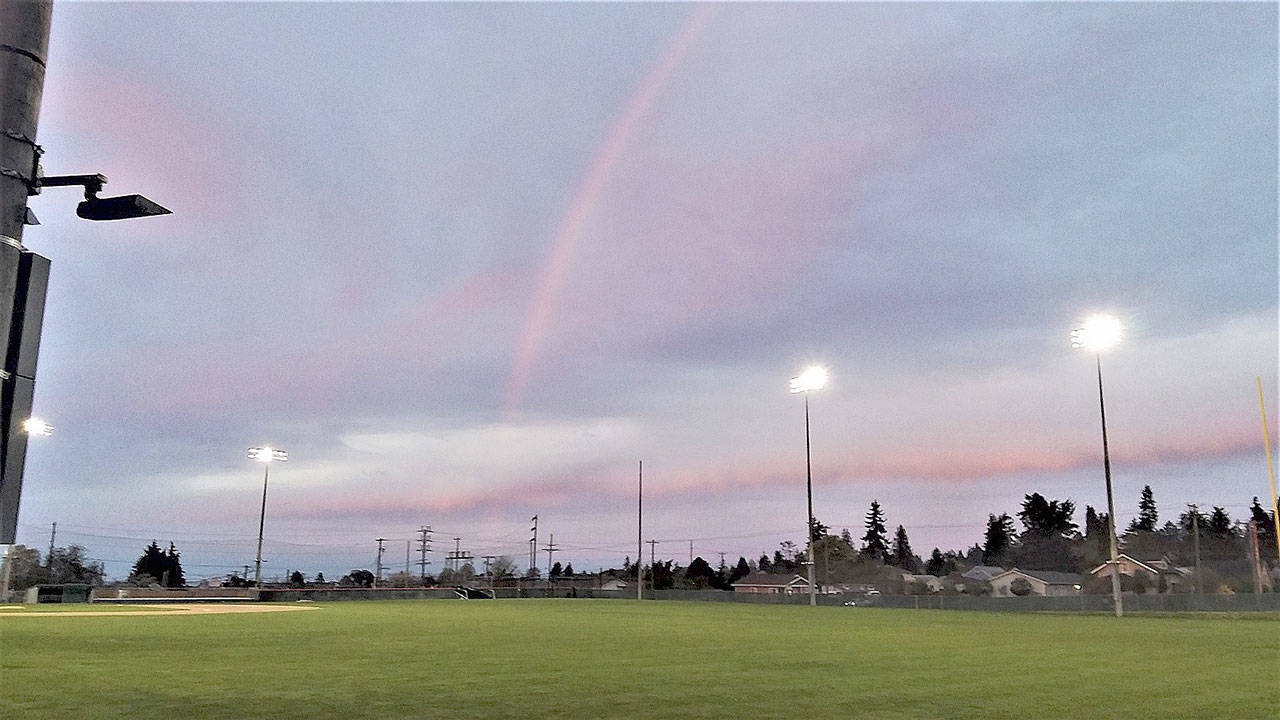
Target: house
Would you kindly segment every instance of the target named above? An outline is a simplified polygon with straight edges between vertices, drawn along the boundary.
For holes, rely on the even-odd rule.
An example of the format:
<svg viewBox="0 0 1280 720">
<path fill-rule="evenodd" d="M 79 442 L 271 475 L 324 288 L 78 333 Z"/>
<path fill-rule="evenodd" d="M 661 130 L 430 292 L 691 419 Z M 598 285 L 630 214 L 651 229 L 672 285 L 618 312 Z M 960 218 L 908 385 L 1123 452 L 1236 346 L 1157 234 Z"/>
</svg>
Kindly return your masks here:
<svg viewBox="0 0 1280 720">
<path fill-rule="evenodd" d="M 623 591 L 633 589 L 634 585 L 629 580 L 620 578 L 612 578 L 601 585 L 599 589 L 609 591 Z"/>
<path fill-rule="evenodd" d="M 1173 592 L 1179 588 L 1188 586 L 1192 581 L 1192 568 L 1176 566 L 1167 556 L 1157 560 L 1140 561 L 1126 554 L 1120 554 L 1117 561 L 1122 579 L 1126 577 L 1131 579 L 1134 587 L 1138 592 L 1160 592 L 1163 580 L 1164 591 Z M 1107 578 L 1111 575 L 1111 562 L 1107 561 L 1090 570 L 1089 576 Z"/>
<path fill-rule="evenodd" d="M 990 566 L 978 565 L 962 573 L 963 578 L 984 582 L 988 582 L 993 578 L 1005 572 L 1004 568 L 996 566 Z"/>
<path fill-rule="evenodd" d="M 1019 579 L 1025 580 L 1030 586 L 1030 595 L 1053 596 L 1080 595 L 1083 579 L 1079 574 L 1037 570 L 1022 571 L 1015 567 L 991 578 L 990 583 L 993 596 L 1013 596 L 1012 584 Z"/>
<path fill-rule="evenodd" d="M 808 581 L 799 574 L 773 573 L 764 573 L 754 572 L 731 584 L 734 592 L 743 593 L 772 594 L 792 594 L 807 593 L 810 587 Z"/>
<path fill-rule="evenodd" d="M 925 574 L 923 575 L 911 575 L 910 584 L 922 588 L 928 592 L 932 593 L 941 592 L 945 587 L 942 579 L 932 575 Z"/>
</svg>

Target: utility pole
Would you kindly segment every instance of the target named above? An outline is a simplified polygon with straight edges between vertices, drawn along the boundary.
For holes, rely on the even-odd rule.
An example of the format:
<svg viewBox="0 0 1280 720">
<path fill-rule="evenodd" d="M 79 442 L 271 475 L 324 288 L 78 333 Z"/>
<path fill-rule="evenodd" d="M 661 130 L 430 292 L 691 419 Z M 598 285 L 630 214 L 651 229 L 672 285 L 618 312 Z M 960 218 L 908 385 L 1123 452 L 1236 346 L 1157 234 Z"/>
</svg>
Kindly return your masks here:
<svg viewBox="0 0 1280 720">
<path fill-rule="evenodd" d="M 689 564 L 691 567 L 694 557 L 694 541 L 690 539 L 689 544 Z"/>
<path fill-rule="evenodd" d="M 1260 555 L 1257 531 L 1257 522 L 1251 519 L 1247 524 L 1249 540 L 1251 567 L 1253 571 L 1255 588 L 1255 594 L 1262 594 L 1265 578 L 1260 561 Z"/>
<path fill-rule="evenodd" d="M 552 564 L 552 554 L 558 550 L 554 541 L 554 535 L 552 532 L 548 544 L 543 549 L 548 553 L 548 560 L 549 574 Z"/>
<path fill-rule="evenodd" d="M 405 568 L 404 573 L 406 577 L 409 575 L 410 569 L 410 560 L 411 544 L 412 544 L 410 540 L 406 540 L 406 545 Z"/>
<path fill-rule="evenodd" d="M 1193 529 L 1195 560 L 1195 570 L 1197 594 L 1202 596 L 1203 592 L 1202 583 L 1201 561 L 1200 544 L 1199 539 L 1198 506 L 1195 504 L 1188 504 L 1188 508 L 1190 509 Z"/>
<path fill-rule="evenodd" d="M 532 536 L 530 540 L 529 565 L 530 575 L 535 574 L 537 570 L 536 563 L 537 539 L 538 515 L 535 514 L 531 519 L 532 525 L 531 530 Z"/>
<path fill-rule="evenodd" d="M 720 556 L 719 569 L 723 571 L 726 567 L 725 562 L 726 551 L 717 551 L 717 554 Z"/>
<path fill-rule="evenodd" d="M 468 561 L 474 557 L 471 553 L 463 553 L 460 548 L 460 537 L 454 537 L 455 545 L 455 551 L 446 555 L 446 559 L 450 562 L 455 575 L 461 568 L 462 561 Z M 455 576 L 455 581 L 458 579 Z"/>
<path fill-rule="evenodd" d="M 420 546 L 419 548 L 420 558 L 419 562 L 420 566 L 420 577 L 424 584 L 426 580 L 426 566 L 430 563 L 426 558 L 429 548 L 430 541 L 429 536 L 431 529 L 429 525 L 425 525 L 418 531 L 421 535 L 419 542 Z"/>
<path fill-rule="evenodd" d="M 248 564 L 244 564 L 243 567 L 243 571 L 242 578 L 243 578 L 247 579 L 249 566 Z"/>
<path fill-rule="evenodd" d="M 651 580 L 651 589 L 656 593 L 656 545 L 658 541 L 652 539 L 646 542 L 651 545 L 651 570 L 650 574 Z"/>
<path fill-rule="evenodd" d="M 636 580 L 637 600 L 643 600 L 643 575 L 642 552 L 643 540 L 642 542 L 643 526 L 643 460 L 639 461 L 638 494 L 637 535 L 637 549 L 636 566 L 637 576 Z"/>
<path fill-rule="evenodd" d="M 36 222 L 27 205 L 28 196 L 38 191 L 40 148 L 35 142 L 45 74 L 52 5 L 50 0 L 17 1 L 0 0 L 0 362 L 4 362 L 0 372 L 0 544 L 14 544 L 28 437 L 22 424 L 31 414 L 45 296 L 50 265 L 47 258 L 26 250 L 22 243 L 24 225 Z"/>
<path fill-rule="evenodd" d="M 381 537 L 376 539 L 378 544 L 376 564 L 376 569 L 373 587 L 376 589 L 381 578 L 382 566 L 382 560 L 384 548 L 383 545 L 386 539 Z"/>
<path fill-rule="evenodd" d="M 52 523 L 51 535 L 45 565 L 47 569 L 51 566 L 51 559 L 54 551 L 57 525 L 56 521 Z"/>
<path fill-rule="evenodd" d="M 490 555 L 484 555 L 483 558 L 485 565 L 485 573 L 488 579 L 489 589 L 492 597 L 494 590 L 494 580 L 491 568 L 492 563 L 496 558 L 496 556 Z"/>
</svg>

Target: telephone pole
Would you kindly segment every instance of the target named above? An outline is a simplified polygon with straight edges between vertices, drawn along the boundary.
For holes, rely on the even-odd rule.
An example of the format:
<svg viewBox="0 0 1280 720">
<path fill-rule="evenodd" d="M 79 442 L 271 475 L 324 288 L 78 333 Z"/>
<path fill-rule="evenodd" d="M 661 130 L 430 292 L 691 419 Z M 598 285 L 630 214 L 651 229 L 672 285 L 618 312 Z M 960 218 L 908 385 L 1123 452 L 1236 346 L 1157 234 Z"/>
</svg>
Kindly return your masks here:
<svg viewBox="0 0 1280 720">
<path fill-rule="evenodd" d="M 384 548 L 383 545 L 386 539 L 381 537 L 376 539 L 378 544 L 376 564 L 376 569 L 373 587 L 376 589 L 381 578 L 382 566 L 382 560 Z"/>
<path fill-rule="evenodd" d="M 689 539 L 689 564 L 691 567 L 694 557 L 694 541 Z"/>
<path fill-rule="evenodd" d="M 54 551 L 57 525 L 56 521 L 52 523 L 51 535 L 45 565 L 47 569 L 51 566 L 51 559 Z"/>
<path fill-rule="evenodd" d="M 463 561 L 468 561 L 474 557 L 472 554 L 462 552 L 460 548 L 460 537 L 454 537 L 455 545 L 455 551 L 446 555 L 446 559 L 450 562 L 455 575 L 460 570 Z M 455 576 L 454 581 L 458 580 Z"/>
<path fill-rule="evenodd" d="M 411 546 L 412 542 L 410 540 L 406 540 L 406 544 L 405 567 L 404 573 L 406 577 L 409 575 L 410 569 L 410 558 Z"/>
<path fill-rule="evenodd" d="M 650 567 L 651 589 L 656 592 L 656 567 L 655 563 L 656 551 L 656 545 L 658 541 L 652 539 L 646 542 L 651 545 L 651 565 Z"/>
<path fill-rule="evenodd" d="M 1201 558 L 1199 537 L 1198 508 L 1197 504 L 1188 504 L 1191 515 L 1193 529 L 1195 560 L 1195 570 L 1197 594 L 1203 595 L 1201 567 Z"/>
<path fill-rule="evenodd" d="M 429 549 L 431 529 L 429 525 L 424 525 L 418 532 L 422 535 L 419 541 L 420 565 L 420 575 L 424 585 L 426 580 L 426 566 L 430 563 L 426 558 Z"/>
<path fill-rule="evenodd" d="M 490 555 L 484 555 L 483 558 L 485 565 L 485 573 L 487 577 L 491 595 L 493 594 L 494 588 L 494 580 L 491 568 L 492 563 L 496 558 L 496 556 Z"/>
<path fill-rule="evenodd" d="M 559 551 L 554 542 L 554 535 L 552 532 L 548 544 L 543 549 L 548 553 L 548 561 L 549 575 L 552 564 L 552 553 Z"/>
</svg>

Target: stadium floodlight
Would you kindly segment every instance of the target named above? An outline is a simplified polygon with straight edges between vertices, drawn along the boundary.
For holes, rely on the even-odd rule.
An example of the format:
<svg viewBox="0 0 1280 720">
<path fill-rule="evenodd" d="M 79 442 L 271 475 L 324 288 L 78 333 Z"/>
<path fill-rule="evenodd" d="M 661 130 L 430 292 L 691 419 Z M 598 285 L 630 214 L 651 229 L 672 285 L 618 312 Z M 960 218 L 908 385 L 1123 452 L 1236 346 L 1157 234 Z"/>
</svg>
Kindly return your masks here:
<svg viewBox="0 0 1280 720">
<path fill-rule="evenodd" d="M 266 463 L 275 462 L 288 462 L 288 455 L 287 451 L 276 449 L 269 447 L 256 447 L 248 449 L 248 459 Z"/>
<path fill-rule="evenodd" d="M 275 462 L 288 462 L 288 451 L 266 446 L 248 448 L 248 459 L 264 463 L 264 474 L 262 500 L 260 514 L 260 521 L 255 562 L 255 587 L 261 588 L 262 547 L 265 518 L 265 507 L 270 463 Z"/>
<path fill-rule="evenodd" d="M 1104 314 L 1095 314 L 1084 320 L 1081 325 L 1071 332 L 1071 345 L 1075 348 L 1081 348 L 1096 352 L 1100 352 L 1108 349 L 1119 343 L 1123 337 L 1124 328 L 1120 320 L 1112 315 Z"/>
<path fill-rule="evenodd" d="M 23 421 L 22 426 L 23 430 L 29 435 L 50 436 L 54 429 L 52 425 L 41 419 L 33 417 Z"/>
<path fill-rule="evenodd" d="M 791 394 L 802 393 L 805 399 L 806 478 L 808 521 L 807 525 L 808 551 L 808 577 L 810 606 L 816 606 L 816 595 L 814 549 L 814 522 L 812 498 L 812 479 L 810 441 L 809 392 L 820 389 L 825 386 L 829 377 L 828 371 L 820 366 L 812 366 L 790 380 L 790 390 Z"/>
<path fill-rule="evenodd" d="M 820 366 L 811 366 L 799 375 L 790 380 L 790 392 L 794 394 L 799 393 L 806 393 L 812 390 L 817 390 L 824 387 L 829 377 L 827 370 Z"/>
<path fill-rule="evenodd" d="M 1123 607 L 1117 535 L 1105 416 L 1105 405 L 1101 364 L 1101 353 L 1119 343 L 1123 336 L 1123 326 L 1118 318 L 1107 314 L 1094 314 L 1070 333 L 1072 347 L 1085 349 L 1094 353 L 1097 373 L 1105 483 L 1108 509 L 1108 535 L 1110 551 L 1109 568 L 1111 572 L 1114 613 L 1116 617 L 1123 617 Z"/>
</svg>

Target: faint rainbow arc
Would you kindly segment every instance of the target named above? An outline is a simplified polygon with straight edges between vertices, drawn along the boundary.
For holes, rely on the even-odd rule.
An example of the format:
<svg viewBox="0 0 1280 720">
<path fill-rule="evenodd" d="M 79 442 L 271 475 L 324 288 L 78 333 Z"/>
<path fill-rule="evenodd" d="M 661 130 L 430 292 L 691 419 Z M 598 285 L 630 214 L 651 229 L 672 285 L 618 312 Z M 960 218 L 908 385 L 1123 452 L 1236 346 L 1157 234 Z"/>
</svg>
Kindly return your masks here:
<svg viewBox="0 0 1280 720">
<path fill-rule="evenodd" d="M 548 258 L 540 277 L 509 373 L 502 415 L 508 418 L 521 404 L 531 370 L 543 341 L 583 228 L 634 130 L 655 100 L 686 53 L 702 33 L 708 21 L 718 8 L 715 4 L 702 4 L 686 18 L 678 33 L 632 94 L 605 139 L 556 231 Z"/>
</svg>

